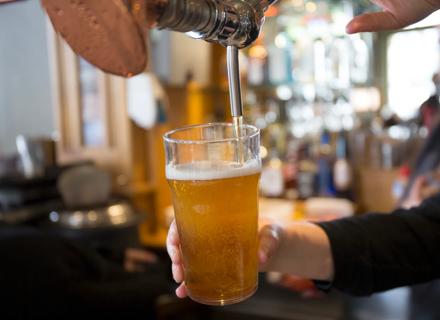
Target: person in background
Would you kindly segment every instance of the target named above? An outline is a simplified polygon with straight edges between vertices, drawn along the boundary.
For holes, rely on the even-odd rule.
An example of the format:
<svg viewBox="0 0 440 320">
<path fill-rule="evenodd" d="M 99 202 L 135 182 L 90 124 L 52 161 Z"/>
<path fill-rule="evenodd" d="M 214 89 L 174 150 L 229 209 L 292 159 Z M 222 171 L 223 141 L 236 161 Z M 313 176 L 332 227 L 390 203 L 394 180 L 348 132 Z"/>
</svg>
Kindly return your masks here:
<svg viewBox="0 0 440 320">
<path fill-rule="evenodd" d="M 440 194 L 424 201 L 420 206 L 407 209 L 399 209 L 388 215 L 370 214 L 328 222 L 316 223 L 292 223 L 288 225 L 266 225 L 259 231 L 260 242 L 259 255 L 261 270 L 295 274 L 301 277 L 315 279 L 318 286 L 323 289 L 335 288 L 353 295 L 367 295 L 402 286 L 417 284 L 440 278 Z M 398 29 L 419 21 L 440 8 L 440 0 L 377 0 L 373 1 L 382 8 L 382 12 L 368 13 L 354 18 L 347 26 L 347 33 Z M 176 290 L 177 297 L 185 297 L 186 293 L 181 255 L 179 245 L 179 237 L 175 223 L 171 224 L 166 247 L 173 263 L 172 268 L 174 278 L 180 285 Z"/>
<path fill-rule="evenodd" d="M 430 186 L 430 191 L 432 191 L 432 184 L 428 182 L 434 182 L 438 177 L 437 170 L 440 164 L 440 77 L 440 73 L 435 73 L 432 78 L 433 83 L 435 87 L 435 92 L 420 106 L 418 120 L 420 125 L 428 130 L 428 137 L 422 149 L 418 155 L 407 185 L 400 200 L 399 205 L 404 208 L 408 208 L 419 205 L 426 196 L 421 198 L 418 193 L 418 190 L 425 190 L 423 193 L 426 193 L 426 184 Z"/>
<path fill-rule="evenodd" d="M 435 87 L 435 91 L 433 95 L 432 95 L 421 105 L 420 110 L 420 122 L 423 126 L 427 128 L 431 134 L 433 130 L 438 121 L 439 114 L 440 108 L 440 73 L 435 73 L 432 78 L 432 81 Z"/>
<path fill-rule="evenodd" d="M 427 140 L 418 156 L 407 185 L 406 189 L 400 202 L 402 208 L 409 209 L 418 206 L 431 196 L 440 192 L 440 119 L 439 115 L 440 107 L 440 73 L 433 74 L 432 80 L 435 87 L 435 92 L 421 106 L 419 112 L 419 120 L 421 125 L 428 129 L 429 134 Z M 437 306 L 440 295 L 440 280 L 435 280 L 426 283 L 415 285 L 411 289 L 410 319 L 415 319 L 434 320 L 440 318 L 440 311 Z"/>
</svg>

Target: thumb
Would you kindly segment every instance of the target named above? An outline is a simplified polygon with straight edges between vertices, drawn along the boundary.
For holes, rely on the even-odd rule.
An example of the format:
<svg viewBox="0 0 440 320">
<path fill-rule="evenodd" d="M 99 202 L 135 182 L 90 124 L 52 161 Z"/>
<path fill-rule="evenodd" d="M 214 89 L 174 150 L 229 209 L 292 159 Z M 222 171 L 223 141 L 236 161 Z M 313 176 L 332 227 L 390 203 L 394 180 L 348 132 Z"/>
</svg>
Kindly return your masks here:
<svg viewBox="0 0 440 320">
<path fill-rule="evenodd" d="M 272 224 L 273 225 L 267 225 L 262 228 L 259 235 L 259 259 L 261 264 L 265 265 L 274 254 L 276 252 L 280 245 L 283 232 L 282 228 L 280 226 Z"/>
<path fill-rule="evenodd" d="M 369 32 L 389 30 L 399 29 L 403 26 L 390 11 L 383 11 L 383 12 L 367 13 L 361 15 L 356 17 L 347 25 L 346 29 L 347 33 L 351 34 L 355 33 L 364 32 Z"/>
</svg>

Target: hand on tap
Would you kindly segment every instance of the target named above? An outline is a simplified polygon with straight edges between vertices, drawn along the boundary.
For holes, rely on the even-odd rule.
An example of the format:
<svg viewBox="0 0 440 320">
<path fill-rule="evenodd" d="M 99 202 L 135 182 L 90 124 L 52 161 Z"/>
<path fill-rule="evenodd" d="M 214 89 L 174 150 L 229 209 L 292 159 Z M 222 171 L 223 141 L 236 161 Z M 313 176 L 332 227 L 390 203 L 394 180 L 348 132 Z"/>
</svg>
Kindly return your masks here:
<svg viewBox="0 0 440 320">
<path fill-rule="evenodd" d="M 381 8 L 383 12 L 366 13 L 356 17 L 346 27 L 348 33 L 369 32 L 391 30 L 403 28 L 419 21 L 436 11 L 440 9 L 440 0 L 370 0 Z"/>
</svg>

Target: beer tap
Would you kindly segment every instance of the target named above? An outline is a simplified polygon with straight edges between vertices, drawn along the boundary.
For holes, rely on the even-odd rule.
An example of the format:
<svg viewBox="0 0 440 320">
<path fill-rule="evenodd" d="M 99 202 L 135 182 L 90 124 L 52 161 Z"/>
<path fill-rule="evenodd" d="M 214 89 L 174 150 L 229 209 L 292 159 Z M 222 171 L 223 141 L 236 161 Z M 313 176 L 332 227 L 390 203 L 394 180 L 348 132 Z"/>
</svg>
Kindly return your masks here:
<svg viewBox="0 0 440 320">
<path fill-rule="evenodd" d="M 167 29 L 185 33 L 191 37 L 221 44 L 226 47 L 230 46 L 238 48 L 243 48 L 248 46 L 257 39 L 264 20 L 264 12 L 277 0 L 120 0 L 41 0 L 56 30 L 67 41 L 74 51 L 96 66 L 107 72 L 124 76 L 130 76 L 144 71 L 147 61 L 146 42 L 144 36 L 148 28 Z"/>
<path fill-rule="evenodd" d="M 262 25 L 264 21 L 264 13 L 271 4 L 275 2 L 274 0 L 168 0 L 168 5 L 163 8 L 163 13 L 157 22 L 157 27 L 170 29 L 175 31 L 184 32 L 193 38 L 203 39 L 207 41 L 219 43 L 225 46 L 234 46 L 239 48 L 243 48 L 248 46 L 257 39 Z"/>
</svg>

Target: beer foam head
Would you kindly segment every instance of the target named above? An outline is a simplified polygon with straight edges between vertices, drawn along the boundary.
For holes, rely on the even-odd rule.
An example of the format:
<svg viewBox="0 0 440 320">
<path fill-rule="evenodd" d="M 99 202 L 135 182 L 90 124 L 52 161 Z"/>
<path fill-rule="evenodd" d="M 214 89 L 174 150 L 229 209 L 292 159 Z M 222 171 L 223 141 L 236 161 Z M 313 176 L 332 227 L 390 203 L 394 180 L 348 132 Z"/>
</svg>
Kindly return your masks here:
<svg viewBox="0 0 440 320">
<path fill-rule="evenodd" d="M 166 170 L 166 177 L 170 180 L 207 180 L 224 179 L 237 177 L 250 175 L 258 173 L 261 171 L 261 160 L 253 159 L 241 164 L 236 162 L 214 162 L 202 161 L 190 164 L 172 165 L 167 165 Z"/>
</svg>

